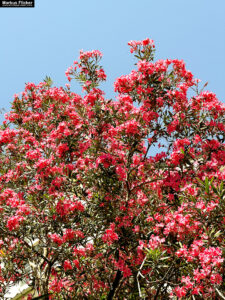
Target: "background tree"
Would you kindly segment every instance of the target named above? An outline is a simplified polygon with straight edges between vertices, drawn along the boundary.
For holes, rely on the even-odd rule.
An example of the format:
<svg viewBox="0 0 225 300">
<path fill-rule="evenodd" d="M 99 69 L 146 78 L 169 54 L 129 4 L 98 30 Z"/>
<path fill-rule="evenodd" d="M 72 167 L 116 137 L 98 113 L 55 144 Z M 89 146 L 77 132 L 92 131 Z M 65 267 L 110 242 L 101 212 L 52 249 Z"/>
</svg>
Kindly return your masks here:
<svg viewBox="0 0 225 300">
<path fill-rule="evenodd" d="M 152 40 L 147 39 L 142 41 L 132 41 L 128 43 L 137 60 L 137 68 L 128 75 L 119 77 L 115 83 L 115 90 L 118 94 L 116 101 L 105 98 L 103 91 L 98 88 L 100 82 L 106 80 L 106 75 L 99 64 L 101 56 L 100 51 L 81 52 L 79 62 L 75 62 L 66 72 L 69 81 L 74 78 L 80 82 L 85 93 L 83 97 L 72 92 L 68 83 L 65 87 L 53 87 L 50 77 L 39 84 L 28 83 L 20 98 L 16 94 L 11 110 L 1 128 L 0 135 L 0 258 L 1 262 L 0 277 L 1 295 L 3 299 L 9 287 L 22 280 L 34 289 L 28 298 L 42 296 L 46 299 L 157 299 L 206 299 L 225 298 L 224 269 L 225 206 L 223 181 L 225 177 L 224 168 L 225 157 L 224 144 L 224 106 L 213 93 L 199 89 L 199 80 L 195 80 L 191 72 L 186 70 L 184 62 L 179 60 L 159 60 L 153 63 L 155 47 Z M 156 145 L 164 150 L 150 157 L 151 149 Z"/>
</svg>

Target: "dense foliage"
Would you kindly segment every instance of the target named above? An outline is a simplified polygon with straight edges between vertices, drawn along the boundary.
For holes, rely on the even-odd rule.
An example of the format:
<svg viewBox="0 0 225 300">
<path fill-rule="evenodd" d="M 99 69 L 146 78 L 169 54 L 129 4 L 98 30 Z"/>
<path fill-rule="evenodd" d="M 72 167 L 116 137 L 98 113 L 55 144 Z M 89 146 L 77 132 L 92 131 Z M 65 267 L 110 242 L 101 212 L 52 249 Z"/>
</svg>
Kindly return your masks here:
<svg viewBox="0 0 225 300">
<path fill-rule="evenodd" d="M 225 267 L 224 263 L 225 247 L 225 193 L 223 184 L 225 177 L 224 117 L 225 107 L 213 93 L 199 89 L 199 83 L 181 60 L 171 59 L 154 61 L 155 46 L 152 40 L 147 39 L 142 41 L 132 41 L 128 43 L 137 60 L 136 69 L 128 75 L 119 77 L 115 82 L 116 100 L 106 99 L 98 84 L 107 78 L 99 63 L 102 55 L 99 51 L 81 52 L 79 62 L 75 62 L 66 72 L 69 81 L 75 78 L 82 84 L 84 95 L 80 96 L 71 91 L 70 84 L 59 88 L 53 86 L 49 78 L 37 85 L 28 82 L 22 95 L 15 95 L 11 110 L 0 129 L 0 293 L 3 300 L 8 289 L 17 282 L 24 281 L 33 288 L 27 299 L 43 295 L 47 299 L 225 299 Z M 151 152 L 157 146 L 159 152 Z"/>
</svg>

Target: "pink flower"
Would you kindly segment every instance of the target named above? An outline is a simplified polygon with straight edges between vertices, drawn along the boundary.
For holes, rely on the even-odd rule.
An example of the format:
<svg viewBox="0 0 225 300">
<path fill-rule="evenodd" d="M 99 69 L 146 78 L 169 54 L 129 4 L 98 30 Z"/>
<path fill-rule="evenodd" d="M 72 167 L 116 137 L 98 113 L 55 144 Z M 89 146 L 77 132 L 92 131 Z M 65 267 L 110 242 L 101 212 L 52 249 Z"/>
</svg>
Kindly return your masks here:
<svg viewBox="0 0 225 300">
<path fill-rule="evenodd" d="M 57 148 L 57 150 L 56 150 L 59 157 L 62 157 L 69 149 L 68 145 L 66 144 L 68 143 L 64 143 L 60 144 Z"/>
<path fill-rule="evenodd" d="M 222 276 L 219 274 L 213 274 L 210 276 L 210 280 L 213 285 L 220 285 L 222 282 Z"/>
<path fill-rule="evenodd" d="M 186 296 L 186 289 L 183 287 L 177 287 L 173 289 L 175 290 L 174 291 L 177 297 L 180 299 L 185 296 Z"/>
<path fill-rule="evenodd" d="M 125 278 L 131 276 L 132 274 L 131 270 L 127 265 L 124 260 L 120 258 L 118 262 L 115 263 L 115 264 L 118 268 L 120 270 L 123 272 L 123 275 Z"/>
<path fill-rule="evenodd" d="M 79 260 L 78 259 L 74 259 L 76 260 L 73 260 L 73 263 L 77 269 L 81 269 L 80 268 Z"/>
<path fill-rule="evenodd" d="M 194 136 L 193 142 L 196 144 L 197 144 L 202 141 L 200 136 L 198 134 Z"/>
<path fill-rule="evenodd" d="M 41 154 L 39 150 L 31 150 L 27 152 L 26 155 L 27 158 L 33 160 L 37 160 L 41 155 Z"/>
<path fill-rule="evenodd" d="M 96 161 L 96 167 L 98 167 L 100 163 L 104 165 L 103 166 L 106 168 L 108 168 L 112 165 L 114 165 L 116 160 L 115 159 L 112 155 L 108 153 L 109 154 L 104 154 L 100 155 Z"/>
<path fill-rule="evenodd" d="M 148 246 L 149 248 L 154 250 L 154 249 L 158 248 L 161 244 L 165 242 L 165 238 L 160 238 L 157 236 L 152 235 L 149 241 Z"/>
<path fill-rule="evenodd" d="M 191 281 L 189 276 L 184 277 L 183 275 L 182 278 L 181 282 L 185 284 L 185 288 L 188 289 L 193 289 L 194 284 L 195 283 Z"/>
<path fill-rule="evenodd" d="M 86 51 L 85 53 L 82 49 L 80 52 L 80 60 L 88 60 L 89 58 L 93 58 L 102 57 L 102 53 L 98 50 Z"/>
<path fill-rule="evenodd" d="M 9 218 L 7 222 L 7 225 L 6 225 L 9 230 L 11 231 L 19 228 L 20 224 L 24 219 L 24 217 L 22 216 L 13 216 Z"/>
<path fill-rule="evenodd" d="M 100 70 L 96 70 L 96 73 L 99 79 L 104 80 L 106 80 L 106 75 L 103 69 L 98 69 Z"/>
<path fill-rule="evenodd" d="M 68 280 L 66 278 L 62 279 L 58 279 L 57 277 L 55 278 L 51 281 L 51 282 L 49 286 L 49 290 L 54 292 L 56 293 L 60 293 L 63 288 L 68 289 L 68 287 L 70 287 L 72 283 Z"/>
<path fill-rule="evenodd" d="M 73 240 L 76 234 L 76 232 L 74 230 L 70 229 L 66 229 L 66 230 L 63 236 L 63 240 L 66 242 L 67 241 Z"/>
<path fill-rule="evenodd" d="M 130 52 L 132 53 L 137 50 L 137 48 L 140 44 L 141 46 L 141 41 L 136 41 L 130 40 L 132 41 L 128 42 L 128 45 L 131 47 Z"/>
<path fill-rule="evenodd" d="M 110 245 L 115 241 L 119 239 L 119 237 L 117 233 L 115 233 L 115 224 L 113 223 L 111 223 L 110 228 L 106 230 L 105 234 L 102 236 L 102 240 L 108 244 L 109 245 Z"/>
<path fill-rule="evenodd" d="M 63 267 L 65 272 L 68 270 L 72 270 L 73 268 L 70 261 L 69 260 L 65 260 L 67 261 L 64 261 Z"/>
<path fill-rule="evenodd" d="M 127 176 L 125 169 L 123 167 L 119 166 L 116 167 L 116 172 L 119 177 L 120 182 L 121 181 L 124 181 L 126 178 L 126 174 Z"/>
<path fill-rule="evenodd" d="M 51 160 L 50 159 L 40 158 L 36 163 L 35 165 L 37 169 L 41 170 L 45 168 L 50 165 Z"/>
<path fill-rule="evenodd" d="M 142 41 L 143 46 L 145 46 L 149 44 L 150 44 L 150 39 L 148 38 Z"/>
<path fill-rule="evenodd" d="M 57 234 L 50 234 L 49 237 L 54 243 L 58 244 L 58 246 L 62 245 L 63 243 L 63 239 Z"/>
<path fill-rule="evenodd" d="M 126 133 L 130 135 L 130 134 L 133 135 L 139 133 L 139 125 L 137 121 L 133 120 L 129 121 L 128 121 L 123 125 L 123 129 L 124 128 Z"/>
</svg>

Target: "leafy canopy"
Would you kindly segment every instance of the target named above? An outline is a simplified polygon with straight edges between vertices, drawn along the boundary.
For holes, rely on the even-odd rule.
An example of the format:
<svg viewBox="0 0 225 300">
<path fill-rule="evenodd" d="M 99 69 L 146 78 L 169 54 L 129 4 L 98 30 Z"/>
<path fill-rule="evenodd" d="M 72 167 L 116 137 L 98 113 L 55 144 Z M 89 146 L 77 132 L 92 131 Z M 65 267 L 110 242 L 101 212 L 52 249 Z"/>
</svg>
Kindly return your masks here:
<svg viewBox="0 0 225 300">
<path fill-rule="evenodd" d="M 49 77 L 39 84 L 28 83 L 20 96 L 16 95 L 0 131 L 0 294 L 3 300 L 10 286 L 22 281 L 31 287 L 28 299 L 42 296 L 43 299 L 210 299 L 225 298 L 224 268 L 225 238 L 225 194 L 223 182 L 225 178 L 224 123 L 224 106 L 213 93 L 199 89 L 199 83 L 181 60 L 171 59 L 154 61 L 155 46 L 153 40 L 133 41 L 128 43 L 137 60 L 136 69 L 129 74 L 118 78 L 115 82 L 116 100 L 107 99 L 98 85 L 107 78 L 100 62 L 102 54 L 98 51 L 80 52 L 80 58 L 65 72 L 69 81 L 75 78 L 81 83 L 84 93 L 83 97 L 74 93 L 68 83 L 65 87 L 55 87 Z M 160 147 L 157 154 L 150 152 L 154 146 Z M 196 92 L 190 97 L 189 90 Z"/>
</svg>

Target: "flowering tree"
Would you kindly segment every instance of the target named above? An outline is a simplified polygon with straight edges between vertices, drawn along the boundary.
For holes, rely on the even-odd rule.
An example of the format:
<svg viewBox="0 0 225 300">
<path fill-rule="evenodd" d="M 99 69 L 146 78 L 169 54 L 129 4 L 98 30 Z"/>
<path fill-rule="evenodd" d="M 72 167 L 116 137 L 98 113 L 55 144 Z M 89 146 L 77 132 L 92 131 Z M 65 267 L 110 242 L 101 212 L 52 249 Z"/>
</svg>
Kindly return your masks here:
<svg viewBox="0 0 225 300">
<path fill-rule="evenodd" d="M 128 75 L 119 77 L 115 83 L 115 90 L 118 94 L 116 101 L 105 98 L 104 93 L 98 86 L 107 77 L 99 63 L 102 55 L 99 51 L 81 52 L 79 62 L 75 62 L 65 73 L 70 82 L 74 77 L 83 85 L 84 97 L 80 96 L 71 91 L 69 83 L 65 88 L 53 87 L 49 78 L 37 85 L 28 82 L 21 96 L 15 95 L 11 112 L 7 114 L 0 131 L 0 292 L 3 300 L 10 286 L 23 281 L 33 288 L 27 299 L 39 298 L 48 299 L 225 299 L 225 267 L 224 263 L 225 247 L 225 193 L 223 183 L 225 178 L 224 117 L 225 106 L 211 92 L 199 90 L 199 80 L 194 79 L 192 73 L 186 70 L 184 62 L 176 59 L 153 61 L 155 48 L 153 41 L 148 39 L 141 41 L 132 41 L 128 43 L 137 60 L 137 68 Z M 150 152 L 155 145 L 163 149 L 156 154 Z"/>
</svg>

